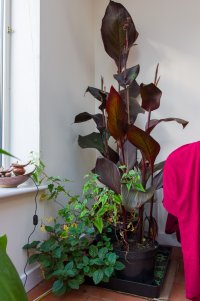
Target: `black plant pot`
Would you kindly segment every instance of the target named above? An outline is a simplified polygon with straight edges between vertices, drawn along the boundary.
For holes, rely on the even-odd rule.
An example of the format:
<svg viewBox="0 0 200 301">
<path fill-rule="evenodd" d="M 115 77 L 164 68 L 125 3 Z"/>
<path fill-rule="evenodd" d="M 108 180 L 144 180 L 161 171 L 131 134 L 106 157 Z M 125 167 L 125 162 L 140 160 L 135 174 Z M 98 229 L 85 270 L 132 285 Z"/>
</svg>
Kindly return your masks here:
<svg viewBox="0 0 200 301">
<path fill-rule="evenodd" d="M 117 291 L 146 297 L 151 298 L 159 298 L 167 270 L 169 264 L 171 252 L 172 247 L 166 246 L 159 246 L 158 251 L 156 255 L 156 260 L 154 268 L 154 276 L 152 281 L 138 281 L 131 279 L 126 279 L 122 276 L 116 275 L 111 278 L 108 283 L 101 282 L 97 285 L 100 287 Z M 94 285 L 94 284 L 91 278 L 88 278 L 85 284 Z"/>
<path fill-rule="evenodd" d="M 155 259 L 158 249 L 158 244 L 156 243 L 150 247 L 142 249 L 138 249 L 133 251 L 125 252 L 127 251 L 122 251 L 114 247 L 114 249 L 115 253 L 119 256 L 119 260 L 125 265 L 125 269 L 117 273 L 117 277 L 123 279 L 124 279 L 141 282 L 148 282 L 152 281 L 154 277 L 154 273 Z"/>
</svg>

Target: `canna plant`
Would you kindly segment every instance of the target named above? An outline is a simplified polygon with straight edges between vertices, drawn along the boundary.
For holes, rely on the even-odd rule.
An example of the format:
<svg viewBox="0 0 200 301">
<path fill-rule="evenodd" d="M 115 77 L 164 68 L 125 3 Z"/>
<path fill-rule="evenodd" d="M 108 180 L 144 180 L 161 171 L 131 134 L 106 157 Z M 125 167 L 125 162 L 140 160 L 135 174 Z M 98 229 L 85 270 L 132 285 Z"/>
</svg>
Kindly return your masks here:
<svg viewBox="0 0 200 301">
<path fill-rule="evenodd" d="M 162 92 L 158 87 L 159 79 L 157 66 L 153 82 L 149 84 L 140 83 L 140 86 L 136 80 L 140 70 L 140 66 L 138 65 L 128 68 L 127 63 L 130 49 L 134 44 L 138 36 L 138 32 L 130 15 L 122 4 L 110 1 L 106 9 L 105 14 L 102 20 L 101 33 L 104 46 L 106 52 L 114 61 L 117 67 L 117 71 L 113 78 L 117 81 L 117 88 L 111 87 L 109 92 L 105 92 L 103 77 L 101 80 L 101 88 L 88 87 L 86 91 L 99 101 L 99 113 L 93 115 L 89 113 L 85 112 L 78 114 L 75 118 L 75 123 L 81 123 L 93 119 L 98 130 L 86 136 L 79 136 L 78 141 L 80 147 L 97 149 L 101 155 L 97 160 L 93 172 L 99 175 L 99 180 L 117 194 L 121 196 L 122 201 L 119 213 L 123 222 L 123 238 L 126 245 L 128 245 L 128 233 L 130 226 L 130 216 L 135 212 L 137 217 L 137 225 L 134 224 L 135 238 L 138 243 L 143 243 L 145 234 L 151 240 L 155 241 L 157 226 L 156 222 L 153 217 L 154 195 L 156 190 L 162 187 L 162 178 L 164 162 L 156 163 L 155 162 L 161 148 L 159 144 L 152 136 L 152 131 L 159 123 L 174 121 L 181 125 L 185 128 L 188 122 L 179 118 L 174 118 L 152 119 L 153 111 L 159 109 Z M 146 123 L 143 128 L 139 128 L 135 124 L 138 114 L 146 114 Z M 147 216 L 148 224 L 148 230 L 144 234 L 144 224 L 145 216 L 144 207 L 147 202 L 150 202 L 150 211 Z M 139 188 L 135 186 L 135 171 L 140 178 L 136 180 L 142 183 Z M 111 136 L 115 141 L 116 149 L 111 148 Z"/>
</svg>

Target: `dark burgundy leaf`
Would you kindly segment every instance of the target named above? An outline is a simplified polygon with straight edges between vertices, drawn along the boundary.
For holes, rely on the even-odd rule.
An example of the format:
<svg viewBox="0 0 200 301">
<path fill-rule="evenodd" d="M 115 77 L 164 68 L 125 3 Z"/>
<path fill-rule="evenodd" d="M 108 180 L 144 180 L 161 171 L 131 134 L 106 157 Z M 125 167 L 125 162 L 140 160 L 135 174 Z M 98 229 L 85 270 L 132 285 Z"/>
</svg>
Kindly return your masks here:
<svg viewBox="0 0 200 301">
<path fill-rule="evenodd" d="M 142 113 L 143 115 L 145 112 L 145 111 L 140 105 L 137 100 L 131 97 L 130 98 L 129 108 L 130 112 L 130 121 L 133 125 L 134 124 L 137 118 L 138 114 Z"/>
<path fill-rule="evenodd" d="M 103 120 L 103 115 L 101 114 L 95 114 L 95 115 L 85 112 L 78 114 L 75 118 L 74 123 L 79 123 L 87 121 L 93 119 L 95 122 L 97 126 L 97 129 L 100 131 L 105 128 Z"/>
<path fill-rule="evenodd" d="M 166 122 L 175 121 L 183 126 L 183 128 L 185 128 L 189 122 L 185 120 L 177 118 L 166 118 L 162 119 L 159 119 L 161 120 L 155 119 L 150 120 L 149 128 L 147 128 L 147 123 L 146 126 L 146 130 L 149 134 L 155 127 L 156 126 L 161 122 Z"/>
<path fill-rule="evenodd" d="M 152 138 L 149 134 L 144 131 L 133 125 L 130 125 L 128 129 L 127 136 L 128 140 L 134 145 L 141 151 L 145 158 L 149 163 L 152 169 L 156 158 L 160 150 L 160 146 L 157 141 Z"/>
<path fill-rule="evenodd" d="M 119 170 L 117 166 L 111 161 L 105 158 L 98 158 L 96 162 L 96 165 L 94 171 L 98 176 L 99 174 L 99 180 L 105 185 L 109 188 L 113 190 L 115 193 L 120 194 L 121 192 L 121 178 Z"/>
<path fill-rule="evenodd" d="M 140 86 L 140 90 L 142 101 L 142 108 L 143 108 L 147 111 L 152 111 L 158 109 L 160 105 L 160 99 L 162 95 L 162 91 L 154 84 L 152 83 L 147 85 L 141 84 Z"/>
<path fill-rule="evenodd" d="M 126 167 L 127 165 L 128 170 L 132 169 L 135 165 L 137 161 L 137 148 L 131 143 L 127 140 L 123 145 L 125 161 L 126 162 L 123 162 L 123 158 L 121 148 L 120 151 L 120 164 L 124 165 L 123 164 L 125 163 Z"/>
<path fill-rule="evenodd" d="M 119 157 L 118 153 L 114 151 L 111 147 L 108 146 L 108 156 L 111 161 L 115 163 L 118 163 L 119 159 Z"/>
<path fill-rule="evenodd" d="M 88 135 L 84 136 L 79 135 L 78 139 L 78 143 L 81 148 L 93 148 L 97 149 L 100 153 L 104 153 L 105 149 L 104 150 L 104 145 L 101 134 L 99 133 L 94 132 Z"/>
<path fill-rule="evenodd" d="M 89 86 L 86 91 L 85 93 L 89 92 L 93 97 L 102 102 L 105 100 L 106 100 L 108 93 L 107 93 L 102 90 L 92 87 Z"/>
<path fill-rule="evenodd" d="M 130 15 L 126 9 L 122 4 L 114 2 L 115 1 L 110 1 L 108 5 L 104 16 L 102 22 L 101 32 L 105 50 L 111 58 L 113 58 L 120 72 L 122 71 L 126 63 L 128 57 L 129 49 L 131 48 L 138 36 L 138 32 L 137 32 L 134 24 L 132 19 Z M 128 41 L 126 41 L 126 33 L 125 26 L 127 30 Z"/>
<path fill-rule="evenodd" d="M 111 135 L 117 140 L 121 140 L 125 136 L 127 127 L 127 117 L 126 106 L 119 93 L 115 90 L 113 86 L 112 86 L 109 93 L 106 104 L 106 108 L 108 116 L 108 128 Z"/>
<path fill-rule="evenodd" d="M 159 173 L 154 176 L 153 181 L 153 186 L 157 189 L 159 189 L 163 187 L 163 171 L 162 169 Z"/>
<path fill-rule="evenodd" d="M 135 80 L 139 73 L 140 67 L 141 66 L 137 65 L 135 66 L 125 70 L 121 73 L 119 74 L 115 74 L 114 77 L 118 82 L 120 85 L 121 86 L 125 88 L 126 86 L 130 86 L 134 80 Z"/>
</svg>

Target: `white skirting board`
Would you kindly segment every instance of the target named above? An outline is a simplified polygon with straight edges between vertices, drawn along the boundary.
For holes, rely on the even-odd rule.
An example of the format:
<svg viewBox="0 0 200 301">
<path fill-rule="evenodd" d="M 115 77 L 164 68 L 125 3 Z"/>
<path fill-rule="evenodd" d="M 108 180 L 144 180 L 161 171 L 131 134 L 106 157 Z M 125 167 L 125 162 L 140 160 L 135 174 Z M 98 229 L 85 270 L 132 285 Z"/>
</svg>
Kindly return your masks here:
<svg viewBox="0 0 200 301">
<path fill-rule="evenodd" d="M 28 277 L 27 280 L 25 288 L 26 292 L 30 291 L 33 288 L 43 280 L 40 267 L 38 266 L 40 265 L 38 265 L 34 267 L 28 271 L 27 272 Z M 26 277 L 26 275 L 24 274 L 20 276 L 22 283 L 24 284 Z"/>
</svg>

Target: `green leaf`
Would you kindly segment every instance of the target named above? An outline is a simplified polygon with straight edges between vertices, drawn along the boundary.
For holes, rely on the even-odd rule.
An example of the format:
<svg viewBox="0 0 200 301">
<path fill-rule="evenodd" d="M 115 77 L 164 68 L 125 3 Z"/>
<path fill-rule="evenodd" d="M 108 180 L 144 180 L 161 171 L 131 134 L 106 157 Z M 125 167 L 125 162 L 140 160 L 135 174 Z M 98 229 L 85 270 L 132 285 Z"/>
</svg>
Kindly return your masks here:
<svg viewBox="0 0 200 301">
<path fill-rule="evenodd" d="M 74 277 L 76 275 L 77 271 L 74 269 L 68 269 L 70 270 L 66 270 L 66 272 L 67 276 L 72 277 Z"/>
<path fill-rule="evenodd" d="M 97 246 L 91 245 L 89 248 L 89 255 L 93 258 L 97 257 L 98 253 L 98 249 Z"/>
<path fill-rule="evenodd" d="M 87 256 L 83 256 L 83 263 L 86 267 L 89 263 L 89 258 Z"/>
<path fill-rule="evenodd" d="M 55 238 L 53 237 L 52 236 L 49 240 L 45 241 L 41 244 L 39 249 L 41 250 L 39 251 L 47 252 L 55 249 L 58 245 L 58 244 Z"/>
<path fill-rule="evenodd" d="M 5 301 L 28 301 L 28 299 L 24 289 L 23 285 L 19 276 L 13 264 L 10 259 L 6 253 L 7 239 L 6 235 L 0 237 L 0 300 Z"/>
<path fill-rule="evenodd" d="M 104 264 L 103 259 L 97 258 L 93 258 L 95 259 L 91 259 L 89 264 L 91 265 L 89 266 L 96 265 L 103 265 Z"/>
<path fill-rule="evenodd" d="M 104 259 L 107 253 L 108 253 L 108 249 L 105 247 L 103 248 L 101 248 L 98 253 L 99 258 Z"/>
<path fill-rule="evenodd" d="M 112 265 L 114 265 L 116 263 L 117 255 L 114 253 L 108 253 L 106 257 L 107 257 L 108 262 Z"/>
<path fill-rule="evenodd" d="M 39 254 L 35 254 L 31 255 L 28 259 L 28 263 L 31 264 L 37 262 L 39 257 Z"/>
<path fill-rule="evenodd" d="M 126 267 L 125 266 L 122 262 L 118 261 L 116 261 L 114 268 L 117 270 L 122 270 Z"/>
<path fill-rule="evenodd" d="M 18 159 L 18 158 L 6 151 L 0 148 L 0 153 L 4 155 L 5 155 Z"/>
<path fill-rule="evenodd" d="M 52 288 L 52 292 L 57 295 L 62 295 L 66 290 L 64 283 L 62 280 L 56 280 L 53 284 Z"/>
<path fill-rule="evenodd" d="M 55 258 L 59 258 L 57 259 L 61 258 L 62 253 L 62 249 L 60 247 L 56 248 L 54 251 L 53 249 L 52 256 Z"/>
<path fill-rule="evenodd" d="M 84 273 L 86 273 L 86 274 L 90 271 L 90 267 L 89 266 L 85 266 L 83 269 Z"/>
<path fill-rule="evenodd" d="M 106 268 L 105 267 L 104 271 L 105 277 L 106 275 L 109 279 L 110 278 L 114 271 L 114 268 L 111 266 L 110 266 Z"/>
<path fill-rule="evenodd" d="M 102 233 L 103 227 L 103 221 L 102 217 L 98 217 L 94 220 L 94 224 L 97 229 L 98 229 L 99 233 Z"/>
<path fill-rule="evenodd" d="M 75 279 L 71 280 L 70 281 L 69 279 L 68 284 L 71 289 L 79 289 L 79 282 Z"/>
<path fill-rule="evenodd" d="M 101 282 L 104 276 L 104 272 L 103 271 L 99 269 L 100 270 L 96 270 L 93 274 L 93 280 L 95 284 L 97 284 Z"/>
<path fill-rule="evenodd" d="M 54 232 L 54 228 L 50 226 L 45 226 L 45 230 L 48 232 L 53 233 Z"/>
<path fill-rule="evenodd" d="M 74 267 L 74 263 L 75 262 L 72 261 L 68 262 L 65 266 L 65 270 L 72 270 Z"/>
<path fill-rule="evenodd" d="M 41 241 L 33 241 L 33 242 L 29 244 L 25 244 L 23 247 L 23 249 L 29 249 L 36 248 L 40 242 Z"/>
</svg>

